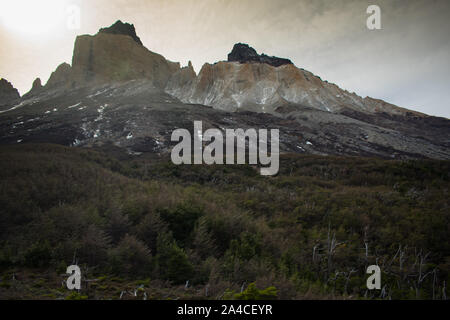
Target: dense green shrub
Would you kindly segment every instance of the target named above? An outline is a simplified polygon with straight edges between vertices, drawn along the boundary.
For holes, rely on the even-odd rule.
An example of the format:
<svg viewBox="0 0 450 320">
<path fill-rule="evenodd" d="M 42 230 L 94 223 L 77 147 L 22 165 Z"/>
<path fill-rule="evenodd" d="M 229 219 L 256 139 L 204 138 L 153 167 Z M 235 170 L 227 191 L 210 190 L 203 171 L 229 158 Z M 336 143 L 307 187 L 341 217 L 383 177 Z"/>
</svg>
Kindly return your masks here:
<svg viewBox="0 0 450 320">
<path fill-rule="evenodd" d="M 168 280 L 175 284 L 180 284 L 192 279 L 194 270 L 184 250 L 180 248 L 170 235 L 160 235 L 158 238 L 158 242 L 157 253 L 158 251 L 157 259 L 160 275 L 163 279 Z"/>
<path fill-rule="evenodd" d="M 186 247 L 192 240 L 192 236 L 197 219 L 203 215 L 203 209 L 199 207 L 194 204 L 188 203 L 177 205 L 174 209 L 164 208 L 159 209 L 158 212 L 163 220 L 166 222 L 175 239 L 180 247 Z"/>
<path fill-rule="evenodd" d="M 261 290 L 256 287 L 255 283 L 252 283 L 241 293 L 236 294 L 232 297 L 237 300 L 272 300 L 277 299 L 277 289 L 274 287 L 268 287 L 265 289 Z"/>
<path fill-rule="evenodd" d="M 126 234 L 116 247 L 110 250 L 109 255 L 110 266 L 115 273 L 130 276 L 146 276 L 151 274 L 152 270 L 152 256 L 149 250 L 145 244 L 134 237 L 134 236 Z"/>
</svg>

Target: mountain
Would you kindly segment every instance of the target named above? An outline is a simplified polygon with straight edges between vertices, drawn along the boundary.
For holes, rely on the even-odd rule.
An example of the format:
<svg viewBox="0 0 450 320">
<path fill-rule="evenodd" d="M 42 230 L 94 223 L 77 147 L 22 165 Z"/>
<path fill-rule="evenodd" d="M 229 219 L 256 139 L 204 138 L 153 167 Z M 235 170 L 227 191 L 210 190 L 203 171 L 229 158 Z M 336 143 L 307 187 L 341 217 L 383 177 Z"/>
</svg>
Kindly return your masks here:
<svg viewBox="0 0 450 320">
<path fill-rule="evenodd" d="M 17 89 L 13 87 L 13 85 L 5 79 L 1 78 L 0 79 L 0 110 L 2 107 L 17 101 L 20 97 L 20 95 Z"/>
<path fill-rule="evenodd" d="M 419 113 L 397 107 L 380 100 L 368 98 L 362 98 L 338 87 L 303 69 L 298 68 L 288 59 L 258 55 L 254 49 L 245 44 L 240 43 L 235 45 L 228 57 L 228 61 L 224 61 L 213 64 L 205 64 L 197 77 L 184 85 L 177 88 L 170 87 L 168 91 L 182 101 L 188 103 L 196 103 L 213 106 L 220 109 L 232 111 L 241 110 L 248 110 L 258 112 L 285 113 L 286 106 L 298 105 L 335 113 L 339 113 L 346 108 L 370 114 L 384 112 L 395 115 L 402 115 L 409 112 L 421 117 Z"/>
<path fill-rule="evenodd" d="M 288 59 L 261 54 L 246 44 L 236 44 L 228 56 L 228 60 L 204 65 L 197 76 L 190 62 L 185 68 L 145 48 L 137 35 L 133 25 L 118 21 L 110 27 L 101 29 L 96 35 L 81 35 L 76 38 L 71 66 L 64 62 L 54 71 L 45 85 L 35 79 L 32 90 L 17 101 L 1 98 L 4 106 L 0 114 L 0 144 L 13 144 L 31 142 L 47 142 L 73 146 L 96 147 L 118 147 L 132 155 L 138 155 L 144 152 L 168 153 L 171 149 L 170 135 L 175 128 L 186 128 L 192 130 L 193 120 L 202 120 L 205 128 L 276 128 L 280 129 L 280 151 L 324 155 L 341 155 L 372 156 L 386 158 L 423 158 L 450 159 L 450 121 L 395 106 L 381 100 L 360 97 L 326 81 L 308 71 L 297 67 Z"/>
<path fill-rule="evenodd" d="M 119 33 L 117 30 L 121 30 L 127 26 L 119 21 L 110 28 L 102 29 L 95 36 L 85 35 L 76 38 L 72 63 L 71 78 L 71 87 L 79 87 L 87 84 L 92 85 L 103 83 L 107 83 L 137 79 L 147 79 L 157 87 L 164 88 L 172 74 L 176 72 L 180 67 L 179 63 L 174 63 L 167 60 L 162 56 L 146 49 L 134 33 L 130 34 Z"/>
</svg>

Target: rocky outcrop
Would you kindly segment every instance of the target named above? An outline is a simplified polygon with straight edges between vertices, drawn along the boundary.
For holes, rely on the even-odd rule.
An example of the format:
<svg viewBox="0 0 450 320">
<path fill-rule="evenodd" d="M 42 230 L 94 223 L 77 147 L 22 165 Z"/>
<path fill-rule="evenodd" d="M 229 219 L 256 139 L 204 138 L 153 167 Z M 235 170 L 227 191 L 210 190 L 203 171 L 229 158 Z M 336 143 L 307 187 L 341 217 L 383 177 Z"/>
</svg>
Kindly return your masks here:
<svg viewBox="0 0 450 320">
<path fill-rule="evenodd" d="M 182 68 L 175 72 L 170 79 L 166 87 L 166 92 L 171 93 L 173 94 L 171 95 L 177 95 L 177 93 L 180 89 L 184 88 L 192 83 L 195 79 L 196 78 L 196 74 L 193 68 L 191 61 L 189 61 L 188 66 Z"/>
<path fill-rule="evenodd" d="M 51 75 L 45 86 L 48 89 L 53 88 L 70 87 L 71 85 L 72 69 L 70 65 L 66 63 L 61 63 L 57 68 Z"/>
<path fill-rule="evenodd" d="M 17 100 L 21 97 L 17 89 L 13 87 L 13 85 L 5 79 L 1 78 L 0 81 L 0 106 L 8 105 Z"/>
<path fill-rule="evenodd" d="M 100 29 L 96 35 L 82 35 L 77 37 L 75 42 L 72 60 L 72 66 L 66 63 L 61 64 L 51 75 L 44 89 L 71 89 L 81 87 L 91 87 L 99 85 L 141 79 L 149 80 L 157 88 L 164 89 L 172 76 L 180 70 L 180 64 L 169 61 L 162 56 L 145 48 L 136 33 L 133 24 L 123 23 L 119 20 L 110 27 Z M 37 82 L 30 93 L 36 93 L 39 87 Z"/>
<path fill-rule="evenodd" d="M 375 113 L 386 113 L 392 115 L 404 115 L 420 117 L 426 116 L 425 114 L 415 111 L 404 108 L 402 108 L 386 102 L 380 99 L 376 99 L 369 97 L 363 99 L 365 107 L 369 110 Z"/>
<path fill-rule="evenodd" d="M 43 87 L 41 81 L 41 79 L 40 78 L 36 78 L 33 83 L 32 86 L 31 92 L 37 92 L 41 91 Z"/>
<path fill-rule="evenodd" d="M 126 81 L 136 79 L 148 79 L 157 87 L 164 88 L 172 75 L 181 68 L 179 63 L 170 62 L 162 56 L 147 49 L 134 39 L 132 36 L 119 33 L 101 31 L 94 36 L 88 35 L 78 36 L 75 43 L 72 65 L 72 80 L 75 86 L 81 86 L 92 82 L 97 83 L 121 81 Z M 108 30 L 117 30 L 114 26 Z"/>
<path fill-rule="evenodd" d="M 43 86 L 40 78 L 36 78 L 33 82 L 32 87 L 30 91 L 23 95 L 23 98 L 28 98 L 32 96 L 36 95 L 42 92 L 43 92 L 44 88 L 44 86 Z"/>
<path fill-rule="evenodd" d="M 241 64 L 237 62 L 219 62 L 215 64 L 205 64 L 200 71 L 197 77 L 182 87 L 167 91 L 178 98 L 183 102 L 201 104 L 211 106 L 218 109 L 229 111 L 235 111 L 239 109 L 249 110 L 263 112 L 267 111 L 266 107 L 270 104 L 275 104 L 281 102 L 281 98 L 268 89 L 273 87 L 272 83 L 276 81 L 276 74 L 270 71 L 275 68 L 267 64 L 255 64 L 251 63 Z"/>
<path fill-rule="evenodd" d="M 363 98 L 340 88 L 336 85 L 323 80 L 310 72 L 296 67 L 288 60 L 283 63 L 275 58 L 258 55 L 255 50 L 245 44 L 236 44 L 229 56 L 228 62 L 223 61 L 213 64 L 205 64 L 202 68 L 197 77 L 189 81 L 178 82 L 179 86 L 173 85 L 166 91 L 186 103 L 193 103 L 211 106 L 217 109 L 229 111 L 245 110 L 249 111 L 276 114 L 285 113 L 295 106 L 308 107 L 328 112 L 339 113 L 343 110 L 352 110 L 370 114 L 384 112 L 397 115 L 405 115 L 409 110 L 398 107 L 380 100 L 369 98 Z M 266 59 L 275 63 L 265 63 Z"/>
<path fill-rule="evenodd" d="M 317 77 L 306 71 L 296 68 L 293 64 L 288 64 L 278 67 L 274 67 L 268 64 L 258 63 L 221 62 L 214 64 L 205 64 L 195 79 L 187 83 L 181 88 L 177 90 L 173 89 L 168 91 L 184 102 L 202 104 L 229 111 L 244 110 L 274 113 L 275 109 L 288 103 L 294 103 L 326 111 L 337 111 L 340 105 L 347 100 L 354 98 L 350 93 L 345 93 L 334 85 L 323 82 Z"/>
<path fill-rule="evenodd" d="M 134 25 L 133 24 L 125 23 L 121 22 L 123 21 L 118 20 L 116 23 L 109 27 L 105 28 L 100 28 L 99 33 L 115 34 L 124 35 L 130 36 L 134 41 L 141 45 L 143 45 L 139 37 L 137 36 Z"/>
<path fill-rule="evenodd" d="M 265 63 L 270 65 L 276 67 L 287 64 L 293 64 L 289 59 L 280 58 L 276 57 L 271 57 L 264 54 L 258 55 L 255 49 L 246 44 L 240 43 L 234 45 L 232 52 L 228 56 L 228 62 L 236 62 L 245 63 L 250 62 Z"/>
</svg>

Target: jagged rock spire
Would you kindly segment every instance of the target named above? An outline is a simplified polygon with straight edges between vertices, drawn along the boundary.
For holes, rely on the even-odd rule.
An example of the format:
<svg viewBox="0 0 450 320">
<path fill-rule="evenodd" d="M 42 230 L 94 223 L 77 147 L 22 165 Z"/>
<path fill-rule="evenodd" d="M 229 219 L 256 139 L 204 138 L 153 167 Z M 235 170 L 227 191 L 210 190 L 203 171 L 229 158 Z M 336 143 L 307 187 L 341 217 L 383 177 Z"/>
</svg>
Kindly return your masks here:
<svg viewBox="0 0 450 320">
<path fill-rule="evenodd" d="M 140 39 L 137 35 L 133 24 L 125 23 L 124 23 L 120 20 L 119 20 L 111 26 L 106 28 L 100 28 L 99 33 L 119 34 L 131 36 L 138 44 L 143 45 Z"/>
<path fill-rule="evenodd" d="M 33 91 L 34 90 L 38 90 L 42 89 L 43 85 L 42 87 L 41 79 L 39 77 L 37 78 L 33 81 L 32 88 L 31 90 Z"/>
<path fill-rule="evenodd" d="M 13 87 L 13 85 L 8 81 L 6 79 L 0 78 L 0 105 L 6 105 L 10 103 L 15 100 L 20 98 L 20 95 L 17 89 Z"/>
</svg>

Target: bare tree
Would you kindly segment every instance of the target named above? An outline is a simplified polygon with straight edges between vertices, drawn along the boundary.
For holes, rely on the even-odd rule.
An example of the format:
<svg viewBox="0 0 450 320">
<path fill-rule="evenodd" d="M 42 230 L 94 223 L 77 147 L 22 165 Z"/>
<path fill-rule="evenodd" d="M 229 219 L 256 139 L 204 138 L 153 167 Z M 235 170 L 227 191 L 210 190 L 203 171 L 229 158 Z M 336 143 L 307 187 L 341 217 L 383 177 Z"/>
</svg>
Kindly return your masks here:
<svg viewBox="0 0 450 320">
<path fill-rule="evenodd" d="M 335 231 L 331 237 L 331 226 L 329 222 L 327 241 L 327 274 L 331 273 L 332 267 L 332 258 L 335 253 L 336 248 L 341 245 L 345 243 L 346 242 L 338 242 L 335 235 Z"/>
</svg>

